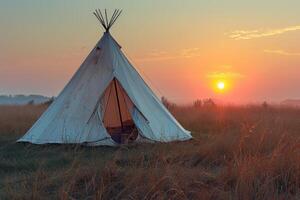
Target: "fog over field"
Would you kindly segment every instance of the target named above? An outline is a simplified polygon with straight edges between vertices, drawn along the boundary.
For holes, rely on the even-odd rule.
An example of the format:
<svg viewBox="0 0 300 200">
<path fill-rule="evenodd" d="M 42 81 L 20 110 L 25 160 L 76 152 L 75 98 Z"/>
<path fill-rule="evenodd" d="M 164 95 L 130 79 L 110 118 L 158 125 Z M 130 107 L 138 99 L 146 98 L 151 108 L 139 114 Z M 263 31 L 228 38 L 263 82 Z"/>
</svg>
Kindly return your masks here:
<svg viewBox="0 0 300 200">
<path fill-rule="evenodd" d="M 34 104 L 40 104 L 48 101 L 52 98 L 48 97 L 47 97 L 40 95 L 0 95 L 0 105 L 17 105 Z"/>
</svg>

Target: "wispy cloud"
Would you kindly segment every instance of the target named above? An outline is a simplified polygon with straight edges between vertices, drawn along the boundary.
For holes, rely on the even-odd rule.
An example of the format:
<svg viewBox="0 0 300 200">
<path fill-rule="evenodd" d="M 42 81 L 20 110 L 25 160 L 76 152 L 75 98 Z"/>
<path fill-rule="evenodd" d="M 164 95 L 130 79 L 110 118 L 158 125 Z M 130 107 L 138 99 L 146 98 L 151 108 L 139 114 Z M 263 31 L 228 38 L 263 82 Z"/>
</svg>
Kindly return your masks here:
<svg viewBox="0 0 300 200">
<path fill-rule="evenodd" d="M 149 60 L 164 60 L 173 59 L 178 57 L 179 56 L 175 54 L 177 53 L 172 52 L 162 51 L 154 51 L 156 50 L 152 51 L 144 56 L 144 59 Z"/>
<path fill-rule="evenodd" d="M 264 50 L 265 53 L 274 54 L 276 54 L 286 56 L 300 56 L 300 53 L 294 52 L 289 52 L 282 50 L 266 50 L 268 49 Z"/>
<path fill-rule="evenodd" d="M 297 26 L 291 26 L 283 28 L 277 29 L 267 29 L 249 30 L 239 30 L 233 31 L 226 34 L 231 38 L 237 40 L 246 40 L 258 38 L 275 36 L 278 35 L 283 34 L 287 32 L 297 31 L 300 30 L 300 25 L 295 25 Z"/>
<path fill-rule="evenodd" d="M 172 51 L 156 51 L 156 50 L 149 53 L 144 56 L 135 59 L 145 61 L 166 60 L 182 58 L 191 58 L 201 56 L 201 49 L 196 47 L 194 48 L 188 48 Z"/>
<path fill-rule="evenodd" d="M 244 76 L 244 75 L 237 72 L 213 72 L 208 74 L 207 73 L 207 77 L 213 79 L 228 79 L 226 78 L 232 79 L 243 78 Z"/>
<path fill-rule="evenodd" d="M 185 58 L 188 58 L 201 56 L 201 52 L 200 48 L 189 48 L 181 50 L 180 55 Z"/>
</svg>

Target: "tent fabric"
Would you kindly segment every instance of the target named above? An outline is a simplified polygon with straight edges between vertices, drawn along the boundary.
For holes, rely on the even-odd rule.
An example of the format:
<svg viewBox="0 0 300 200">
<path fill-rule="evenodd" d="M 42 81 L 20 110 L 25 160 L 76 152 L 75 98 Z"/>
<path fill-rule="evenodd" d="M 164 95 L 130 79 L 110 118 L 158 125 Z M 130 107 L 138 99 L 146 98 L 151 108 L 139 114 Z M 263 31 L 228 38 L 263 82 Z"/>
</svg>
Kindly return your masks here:
<svg viewBox="0 0 300 200">
<path fill-rule="evenodd" d="M 112 139 L 105 127 L 104 123 L 106 105 L 110 103 L 115 103 L 107 100 L 107 92 L 111 85 L 114 79 L 117 80 L 119 93 L 125 98 L 125 102 L 121 102 L 124 109 L 127 105 L 127 118 L 131 117 L 141 136 L 145 140 L 160 142 L 180 141 L 187 140 L 192 138 L 191 134 L 181 126 L 169 112 L 148 86 L 123 53 L 120 46 L 114 39 L 109 32 L 105 32 L 103 36 L 72 78 L 55 100 L 31 128 L 18 142 L 28 142 L 36 144 L 58 143 L 62 144 L 75 143 L 90 145 L 92 146 L 103 145 L 113 146 L 117 145 Z M 110 124 L 116 119 L 109 119 Z"/>
</svg>

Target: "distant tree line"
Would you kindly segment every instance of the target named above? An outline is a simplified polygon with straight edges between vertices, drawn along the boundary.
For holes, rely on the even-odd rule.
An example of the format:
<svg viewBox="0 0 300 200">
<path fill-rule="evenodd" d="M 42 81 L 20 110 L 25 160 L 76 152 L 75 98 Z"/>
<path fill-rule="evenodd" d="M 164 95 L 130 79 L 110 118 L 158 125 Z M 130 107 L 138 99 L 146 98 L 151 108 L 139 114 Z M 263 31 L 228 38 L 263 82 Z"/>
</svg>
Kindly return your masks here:
<svg viewBox="0 0 300 200">
<path fill-rule="evenodd" d="M 209 98 L 205 99 L 197 99 L 197 100 L 193 102 L 192 106 L 196 108 L 207 107 L 216 107 L 216 105 L 217 105 L 213 99 Z M 161 100 L 163 104 L 164 104 L 166 108 L 171 109 L 177 106 L 176 104 L 168 100 L 166 97 L 162 97 Z"/>
</svg>

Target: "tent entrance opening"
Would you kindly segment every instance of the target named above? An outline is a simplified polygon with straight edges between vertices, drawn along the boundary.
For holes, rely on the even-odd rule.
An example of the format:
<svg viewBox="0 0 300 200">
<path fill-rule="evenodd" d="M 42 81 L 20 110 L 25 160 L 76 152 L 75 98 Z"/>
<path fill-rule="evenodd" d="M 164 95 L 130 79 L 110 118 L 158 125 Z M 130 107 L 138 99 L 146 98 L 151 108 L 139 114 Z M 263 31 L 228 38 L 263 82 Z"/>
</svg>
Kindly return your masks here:
<svg viewBox="0 0 300 200">
<path fill-rule="evenodd" d="M 121 144 L 133 142 L 138 136 L 138 131 L 133 121 L 129 110 L 133 108 L 133 104 L 123 88 L 122 87 L 117 79 L 114 78 L 109 85 L 105 92 L 104 96 L 105 110 L 103 118 L 103 123 L 107 131 L 115 142 Z"/>
</svg>

